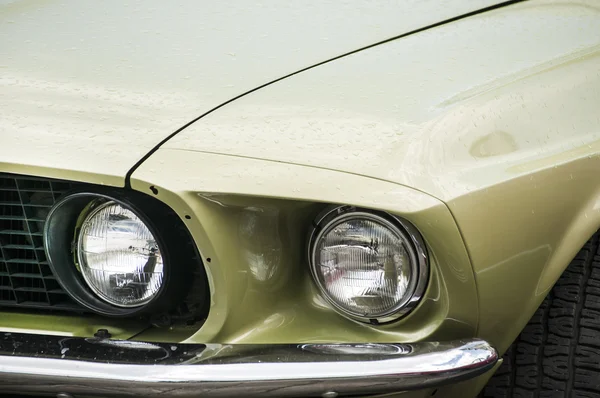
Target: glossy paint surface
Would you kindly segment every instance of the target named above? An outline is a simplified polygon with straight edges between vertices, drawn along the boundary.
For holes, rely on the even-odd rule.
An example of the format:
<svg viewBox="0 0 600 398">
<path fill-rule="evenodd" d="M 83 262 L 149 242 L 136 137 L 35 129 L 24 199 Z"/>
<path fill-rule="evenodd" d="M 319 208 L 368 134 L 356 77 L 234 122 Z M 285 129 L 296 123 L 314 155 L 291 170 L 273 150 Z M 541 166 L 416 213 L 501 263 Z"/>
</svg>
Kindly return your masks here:
<svg viewBox="0 0 600 398">
<path fill-rule="evenodd" d="M 151 329 L 138 337 L 158 341 L 244 343 L 360 341 L 367 342 L 404 342 L 477 336 L 487 339 L 502 352 L 509 346 L 574 255 L 600 225 L 600 116 L 600 7 L 595 0 L 532 0 L 421 32 L 298 74 L 233 102 L 197 121 L 165 144 L 133 174 L 132 188 L 149 193 L 151 184 L 158 188 L 157 198 L 171 206 L 187 224 L 203 256 L 212 289 L 212 307 L 204 328 L 177 333 Z M 312 283 L 304 257 L 307 227 L 316 211 L 329 203 L 354 205 L 384 210 L 409 220 L 422 232 L 432 256 L 432 278 L 423 303 L 405 320 L 378 328 L 345 320 L 323 303 Z M 0 100 L 12 114 L 0 120 L 0 170 L 121 185 L 126 171 L 155 142 L 213 106 L 244 91 L 222 97 L 221 87 L 192 76 L 195 86 L 186 86 L 172 74 L 165 102 L 143 90 L 144 72 L 129 73 L 124 67 L 105 85 L 143 91 L 150 104 L 141 113 L 129 112 L 116 125 L 131 126 L 156 111 L 136 135 L 127 128 L 104 134 L 91 146 L 89 133 L 106 126 L 101 119 L 87 118 L 80 137 L 64 112 L 34 117 L 35 103 L 12 101 L 14 85 L 0 91 Z M 260 75 L 253 85 L 290 59 L 313 61 L 326 54 L 294 58 L 291 53 L 249 69 Z M 438 392 L 442 396 L 474 395 L 488 376 Z M 52 88 L 24 79 L 22 84 L 51 97 L 46 103 L 61 103 Z M 176 64 L 168 57 L 156 60 L 158 72 Z M 25 126 L 23 135 L 12 127 L 29 118 L 36 131 Z M 321 36 L 300 29 L 298 35 L 320 43 Z M 39 133 L 55 122 L 65 134 Z M 9 78 L 22 58 L 7 61 Z M 197 100 L 190 115 L 178 111 Z M 7 315 L 10 324 L 33 326 Z M 157 93 L 168 84 L 157 78 Z M 406 16 L 411 22 L 427 15 L 416 14 Z M 242 77 L 233 87 L 246 87 Z M 348 35 L 362 42 L 364 34 Z M 128 104 L 137 102 L 125 91 Z M 67 82 L 65 76 L 46 79 Z M 129 109 L 117 101 L 114 109 Z M 229 71 L 224 63 L 211 65 Z M 56 147 L 70 152 L 63 157 Z"/>
<path fill-rule="evenodd" d="M 600 225 L 600 184 L 596 175 L 600 167 L 600 118 L 597 110 L 600 103 L 600 7 L 596 1 L 532 1 L 513 5 L 403 38 L 336 61 L 295 76 L 243 98 L 201 119 L 163 146 L 165 150 L 216 153 L 337 170 L 413 187 L 446 202 L 464 237 L 476 275 L 480 305 L 479 335 L 506 349 L 580 247 Z"/>
<path fill-rule="evenodd" d="M 474 280 L 467 254 L 455 223 L 447 207 L 432 197 L 405 187 L 359 176 L 308 167 L 187 151 L 160 150 L 134 174 L 133 189 L 150 192 L 148 181 L 158 190 L 157 198 L 170 204 L 185 221 L 198 245 L 209 279 L 212 295 L 209 316 L 202 328 L 189 338 L 188 342 L 254 343 L 293 342 L 354 342 L 358 341 L 403 342 L 452 338 L 457 335 L 474 336 L 478 313 Z M 321 298 L 312 281 L 307 260 L 307 243 L 310 223 L 326 205 L 322 202 L 347 204 L 370 208 L 383 208 L 417 225 L 428 246 L 432 272 L 425 298 L 414 312 L 399 322 L 377 327 L 348 320 L 338 314 Z M 173 164 L 173 169 L 157 172 L 159 164 Z M 211 169 L 210 173 L 197 172 Z"/>
<path fill-rule="evenodd" d="M 599 59 L 600 51 L 600 7 L 595 1 L 536 1 L 521 3 L 438 27 L 373 48 L 302 73 L 246 96 L 208 115 L 186 129 L 165 144 L 164 148 L 202 151 L 306 165 L 364 175 L 413 187 L 446 201 L 529 172 L 597 152 L 594 142 L 600 139 L 600 121 L 596 114 L 600 93 Z"/>
<path fill-rule="evenodd" d="M 597 111 L 600 100 L 600 8 L 592 1 L 559 2 L 543 1 L 516 5 L 417 34 L 355 55 L 296 76 L 241 99 L 205 117 L 166 144 L 137 174 L 147 183 L 135 185 L 143 191 L 154 178 L 148 169 L 175 158 L 193 165 L 191 151 L 264 160 L 259 172 L 240 170 L 233 166 L 221 173 L 219 183 L 188 168 L 181 177 L 182 188 L 195 186 L 194 190 L 264 195 L 261 186 L 249 188 L 249 181 L 260 181 L 270 196 L 289 197 L 289 187 L 303 198 L 311 201 L 309 183 L 328 193 L 327 183 L 314 176 L 329 169 L 389 181 L 420 189 L 446 202 L 464 237 L 477 281 L 479 311 L 477 336 L 490 340 L 501 351 L 507 349 L 572 258 L 600 224 L 600 185 L 596 174 L 600 167 L 600 120 Z M 394 206 L 372 196 L 367 186 L 347 184 L 339 177 L 345 203 L 352 200 L 352 193 L 373 198 L 372 207 L 393 211 Z M 313 171 L 278 179 L 276 168 L 286 167 L 280 162 L 300 164 Z M 486 382 L 486 377 L 448 390 L 448 396 L 459 396 L 469 390 L 474 394 Z M 445 232 L 433 229 L 425 238 L 448 236 Z M 410 327 L 410 320 L 397 326 L 400 334 Z M 407 207 L 395 210 L 405 217 L 413 211 Z M 338 202 L 323 195 L 321 201 Z M 220 170 L 221 162 L 211 163 Z M 437 262 L 442 271 L 446 264 Z M 424 224 L 414 221 L 419 229 Z"/>
<path fill-rule="evenodd" d="M 264 2 L 258 4 L 241 1 L 201 2 L 190 0 L 171 3 L 157 0 L 128 2 L 4 0 L 0 2 L 0 138 L 0 167 L 5 171 L 47 176 L 61 173 L 62 178 L 122 186 L 126 172 L 145 154 L 167 136 L 202 114 L 237 95 L 302 68 L 400 34 L 499 2 L 498 0 L 448 1 L 440 8 L 435 1 L 374 2 L 342 4 L 336 1 Z"/>
<path fill-rule="evenodd" d="M 44 335 L 67 336 L 92 336 L 100 329 L 107 329 L 113 338 L 122 339 L 128 339 L 143 331 L 148 327 L 146 322 L 136 322 L 135 320 L 113 319 L 108 319 L 104 317 L 94 316 L 79 316 L 57 313 L 53 314 L 31 313 L 20 313 L 12 311 L 0 313 L 0 331 L 12 333 L 34 333 Z"/>
</svg>

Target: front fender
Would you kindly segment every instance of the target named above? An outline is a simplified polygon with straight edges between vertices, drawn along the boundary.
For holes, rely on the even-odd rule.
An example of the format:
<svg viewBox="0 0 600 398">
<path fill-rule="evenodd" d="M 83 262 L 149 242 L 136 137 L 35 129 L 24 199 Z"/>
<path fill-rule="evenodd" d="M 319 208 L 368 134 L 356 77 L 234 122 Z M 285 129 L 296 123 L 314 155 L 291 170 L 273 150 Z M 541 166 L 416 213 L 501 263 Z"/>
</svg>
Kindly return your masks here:
<svg viewBox="0 0 600 398">
<path fill-rule="evenodd" d="M 445 202 L 462 233 L 476 276 L 480 309 L 478 335 L 496 345 L 501 352 L 510 345 L 579 248 L 600 225 L 598 171 L 600 159 L 600 120 L 596 115 L 600 98 L 600 7 L 592 0 L 569 1 L 530 1 L 511 5 L 398 39 L 301 73 L 238 100 L 198 121 L 166 144 L 163 149 L 223 154 L 341 171 L 415 188 Z M 362 195 L 368 197 L 372 194 L 365 188 Z"/>
</svg>

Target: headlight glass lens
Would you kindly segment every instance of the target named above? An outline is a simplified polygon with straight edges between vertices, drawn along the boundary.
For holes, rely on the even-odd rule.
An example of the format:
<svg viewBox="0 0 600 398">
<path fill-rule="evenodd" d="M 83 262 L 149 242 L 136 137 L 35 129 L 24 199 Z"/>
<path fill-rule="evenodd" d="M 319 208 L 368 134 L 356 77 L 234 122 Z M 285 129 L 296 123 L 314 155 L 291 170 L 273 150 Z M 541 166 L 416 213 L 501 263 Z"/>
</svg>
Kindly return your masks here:
<svg viewBox="0 0 600 398">
<path fill-rule="evenodd" d="M 317 283 L 328 300 L 341 311 L 353 317 L 368 319 L 380 319 L 395 313 L 409 301 L 413 294 L 418 276 L 417 261 L 416 254 L 406 233 L 387 220 L 372 214 L 365 213 L 361 214 L 353 213 L 337 217 L 323 227 L 314 242 L 312 261 L 313 272 Z"/>
<path fill-rule="evenodd" d="M 78 240 L 78 259 L 82 275 L 92 291 L 105 301 L 113 305 L 123 307 L 133 307 L 146 304 L 158 293 L 163 283 L 163 261 L 158 243 L 149 229 L 134 212 L 114 201 L 110 201 L 100 205 L 87 216 L 82 224 Z"/>
</svg>

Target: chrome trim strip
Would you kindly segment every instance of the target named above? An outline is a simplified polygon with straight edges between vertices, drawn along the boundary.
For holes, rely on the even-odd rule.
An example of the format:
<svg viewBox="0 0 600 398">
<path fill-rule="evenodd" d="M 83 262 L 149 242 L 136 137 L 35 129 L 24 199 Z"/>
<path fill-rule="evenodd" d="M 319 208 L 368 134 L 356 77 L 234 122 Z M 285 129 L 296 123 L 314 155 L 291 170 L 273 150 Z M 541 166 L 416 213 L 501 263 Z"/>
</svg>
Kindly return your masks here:
<svg viewBox="0 0 600 398">
<path fill-rule="evenodd" d="M 151 343 L 89 338 L 66 338 L 26 334 L 0 333 L 0 392 L 61 394 L 109 397 L 128 396 L 160 397 L 169 396 L 185 397 L 264 396 L 331 396 L 349 394 L 373 394 L 436 387 L 475 377 L 491 369 L 499 358 L 495 349 L 482 340 L 459 340 L 451 342 L 429 342 L 410 344 L 312 344 L 286 345 L 204 345 Z"/>
</svg>

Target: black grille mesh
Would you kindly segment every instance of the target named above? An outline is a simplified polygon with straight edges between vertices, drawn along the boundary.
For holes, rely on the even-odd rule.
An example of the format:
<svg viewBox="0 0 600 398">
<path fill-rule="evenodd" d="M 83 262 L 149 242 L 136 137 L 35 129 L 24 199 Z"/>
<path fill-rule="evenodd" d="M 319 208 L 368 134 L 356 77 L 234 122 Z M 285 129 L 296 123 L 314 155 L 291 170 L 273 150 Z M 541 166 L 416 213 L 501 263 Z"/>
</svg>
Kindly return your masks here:
<svg viewBox="0 0 600 398">
<path fill-rule="evenodd" d="M 82 311 L 82 307 L 76 304 L 62 289 L 53 275 L 47 261 L 43 246 L 43 230 L 46 217 L 51 207 L 62 194 L 73 187 L 72 183 L 48 179 L 0 174 L 0 307 L 38 308 Z"/>
</svg>

